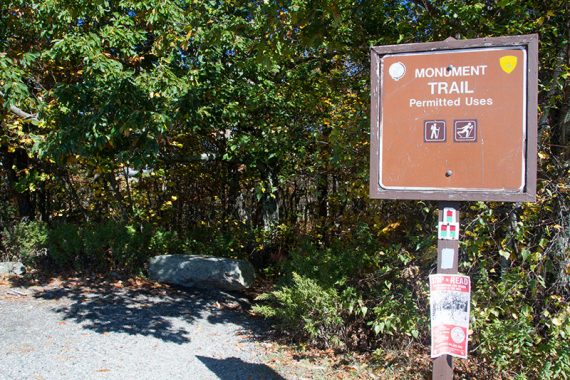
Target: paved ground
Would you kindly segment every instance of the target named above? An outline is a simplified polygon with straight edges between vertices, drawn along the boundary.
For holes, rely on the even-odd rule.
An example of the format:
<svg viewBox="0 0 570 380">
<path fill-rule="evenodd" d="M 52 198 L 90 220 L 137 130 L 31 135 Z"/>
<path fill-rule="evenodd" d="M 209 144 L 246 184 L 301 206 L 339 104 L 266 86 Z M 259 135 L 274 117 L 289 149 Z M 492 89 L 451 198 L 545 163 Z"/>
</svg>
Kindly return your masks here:
<svg viewBox="0 0 570 380">
<path fill-rule="evenodd" d="M 248 316 L 243 310 L 247 305 L 247 300 L 234 295 L 221 292 L 173 289 L 150 284 L 124 283 L 117 281 L 95 281 L 72 279 L 30 283 L 12 279 L 0 281 L 0 379 L 201 379 L 273 379 L 298 378 L 284 374 L 283 367 L 278 372 L 264 363 L 268 359 L 263 349 L 263 334 L 266 329 L 262 321 Z"/>
</svg>

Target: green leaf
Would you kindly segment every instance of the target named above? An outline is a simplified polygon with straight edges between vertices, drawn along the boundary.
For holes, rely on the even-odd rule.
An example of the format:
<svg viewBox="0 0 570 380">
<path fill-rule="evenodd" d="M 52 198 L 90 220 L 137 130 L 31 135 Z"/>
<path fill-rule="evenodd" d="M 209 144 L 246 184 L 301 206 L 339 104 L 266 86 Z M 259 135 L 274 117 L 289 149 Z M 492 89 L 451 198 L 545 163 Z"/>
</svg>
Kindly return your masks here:
<svg viewBox="0 0 570 380">
<path fill-rule="evenodd" d="M 505 250 L 499 250 L 499 255 L 503 257 L 508 260 L 509 258 L 510 260 L 510 252 Z"/>
</svg>

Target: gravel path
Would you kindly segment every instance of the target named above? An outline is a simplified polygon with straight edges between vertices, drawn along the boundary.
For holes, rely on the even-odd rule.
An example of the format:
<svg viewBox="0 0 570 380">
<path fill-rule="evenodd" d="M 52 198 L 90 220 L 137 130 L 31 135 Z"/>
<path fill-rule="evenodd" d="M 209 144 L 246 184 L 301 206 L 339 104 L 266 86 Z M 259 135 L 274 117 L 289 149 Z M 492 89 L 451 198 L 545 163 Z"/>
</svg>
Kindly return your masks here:
<svg viewBox="0 0 570 380">
<path fill-rule="evenodd" d="M 235 295 L 215 291 L 183 290 L 149 284 L 142 285 L 117 281 L 95 281 L 72 279 L 41 284 L 24 284 L 0 282 L 0 379 L 201 379 L 282 379 L 286 378 L 264 363 L 266 357 L 258 336 L 265 330 L 262 321 L 249 317 L 243 310 L 247 305 L 247 300 Z"/>
</svg>

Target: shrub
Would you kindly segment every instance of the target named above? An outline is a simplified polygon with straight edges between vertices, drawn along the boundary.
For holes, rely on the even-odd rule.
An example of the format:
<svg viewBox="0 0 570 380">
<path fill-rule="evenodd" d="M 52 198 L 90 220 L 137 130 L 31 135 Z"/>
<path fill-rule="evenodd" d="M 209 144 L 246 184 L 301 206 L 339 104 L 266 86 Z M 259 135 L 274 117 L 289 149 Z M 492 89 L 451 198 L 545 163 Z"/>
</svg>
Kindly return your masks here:
<svg viewBox="0 0 570 380">
<path fill-rule="evenodd" d="M 282 328 L 295 338 L 308 338 L 314 343 L 325 346 L 340 346 L 344 326 L 343 311 L 343 302 L 335 288 L 323 288 L 312 279 L 292 273 L 292 283 L 268 294 L 261 296 L 259 300 L 270 300 L 274 306 L 260 305 L 254 306 L 254 311 L 266 317 L 276 317 L 280 322 Z"/>
<path fill-rule="evenodd" d="M 193 254 L 226 257 L 240 259 L 246 259 L 252 251 L 248 249 L 252 246 L 254 238 L 254 232 L 245 227 L 241 222 L 229 220 L 225 220 L 210 226 L 199 226 L 195 227 L 189 231 L 182 237 L 183 241 L 180 247 L 183 251 Z"/>
<path fill-rule="evenodd" d="M 61 269 L 89 270 L 99 272 L 112 271 L 119 271 L 133 273 L 141 270 L 144 266 L 151 253 L 153 233 L 150 228 L 144 226 L 137 228 L 131 225 L 124 225 L 111 221 L 101 223 L 78 226 L 73 224 L 63 223 L 55 226 L 49 233 L 49 254 L 56 266 Z M 166 244 L 164 236 L 162 244 Z"/>
<path fill-rule="evenodd" d="M 84 244 L 79 227 L 73 224 L 63 223 L 55 226 L 49 231 L 48 246 L 48 250 L 49 256 L 57 267 L 61 269 L 70 269 L 68 268 L 80 269 L 81 263 L 80 258 L 84 250 Z"/>
<path fill-rule="evenodd" d="M 48 235 L 48 230 L 45 223 L 37 221 L 23 221 L 21 222 L 4 228 L 0 234 L 1 241 L 4 248 L 3 256 L 2 260 L 15 260 L 24 262 L 26 264 L 32 264 L 38 256 L 45 254 Z"/>
<path fill-rule="evenodd" d="M 149 243 L 149 249 L 153 255 L 169 254 L 178 253 L 182 252 L 182 243 L 178 235 L 175 231 L 168 231 L 156 230 L 152 236 Z"/>
<path fill-rule="evenodd" d="M 568 378 L 570 366 L 570 308 L 563 297 L 555 295 L 544 298 L 536 296 L 542 285 L 536 281 L 531 281 L 524 269 L 515 267 L 504 270 L 500 279 L 493 279 L 484 269 L 475 283 L 472 304 L 473 330 L 472 345 L 476 347 L 475 353 L 492 363 L 494 367 L 512 377 L 549 379 Z"/>
<path fill-rule="evenodd" d="M 98 271 L 104 271 L 109 270 L 122 271 L 131 273 L 139 270 L 143 267 L 150 255 L 151 231 L 149 227 L 141 226 L 136 227 L 132 225 L 123 225 L 109 220 L 108 222 L 92 225 L 85 226 L 82 233 L 85 246 L 85 260 L 90 267 Z"/>
<path fill-rule="evenodd" d="M 314 279 L 323 286 L 327 287 L 342 286 L 350 279 L 363 276 L 375 270 L 378 266 L 378 253 L 380 246 L 376 241 L 367 225 L 361 224 L 356 226 L 354 235 L 348 240 L 337 239 L 331 242 L 329 246 L 321 247 L 318 243 L 308 239 L 300 240 L 297 246 L 292 247 L 290 258 L 284 265 L 284 272 L 285 278 L 289 278 L 293 272 Z"/>
<path fill-rule="evenodd" d="M 388 252 L 381 251 L 370 230 L 366 225 L 358 225 L 350 241 L 336 240 L 327 247 L 320 248 L 309 240 L 303 241 L 300 246 L 293 249 L 289 260 L 283 267 L 284 275 L 275 290 L 259 298 L 266 302 L 255 309 L 265 317 L 275 317 L 287 333 L 290 329 L 296 333 L 296 338 L 307 338 L 321 346 L 354 347 L 366 348 L 376 345 L 387 336 L 397 341 L 404 336 L 410 339 L 420 339 L 419 332 L 426 319 L 421 312 L 420 303 L 425 311 L 426 298 L 418 299 L 419 296 L 425 296 L 425 287 L 417 289 L 419 269 L 413 265 L 412 256 L 398 245 L 394 245 Z"/>
<path fill-rule="evenodd" d="M 401 339 L 403 335 L 414 338 L 418 338 L 420 334 L 420 330 L 425 330 L 428 322 L 424 311 L 418 308 L 418 303 L 409 287 L 405 286 L 399 286 L 388 282 L 381 286 L 380 295 L 375 298 L 379 301 L 372 307 L 371 318 L 368 324 L 376 336 L 392 336 Z"/>
</svg>

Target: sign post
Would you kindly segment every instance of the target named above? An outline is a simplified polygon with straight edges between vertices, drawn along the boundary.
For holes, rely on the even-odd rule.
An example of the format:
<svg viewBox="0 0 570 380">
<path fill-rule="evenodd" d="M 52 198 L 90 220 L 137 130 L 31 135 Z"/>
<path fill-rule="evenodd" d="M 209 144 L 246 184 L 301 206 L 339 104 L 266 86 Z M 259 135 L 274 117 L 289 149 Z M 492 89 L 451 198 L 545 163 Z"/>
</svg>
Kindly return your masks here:
<svg viewBox="0 0 570 380">
<path fill-rule="evenodd" d="M 438 236 L 437 247 L 437 274 L 454 274 L 458 273 L 459 249 L 459 239 L 452 240 L 446 239 L 441 239 L 441 236 Z M 453 379 L 453 360 L 451 355 L 443 355 L 433 359 L 433 379 Z M 439 207 L 439 224 L 446 223 L 446 212 L 450 209 L 457 211 L 453 222 L 459 224 L 459 208 L 460 202 L 440 202 Z"/>
<path fill-rule="evenodd" d="M 371 48 L 371 140 L 370 163 L 370 197 L 376 199 L 441 200 L 439 209 L 437 274 L 458 274 L 458 256 L 460 229 L 459 218 L 459 201 L 479 201 L 534 202 L 536 195 L 538 61 L 538 35 L 524 35 L 520 36 L 460 40 L 450 39 L 440 42 L 379 46 Z M 433 359 L 433 379 L 452 379 L 453 373 L 452 357 L 446 353 Z M 459 327 L 454 336 L 456 343 L 461 337 Z"/>
</svg>

